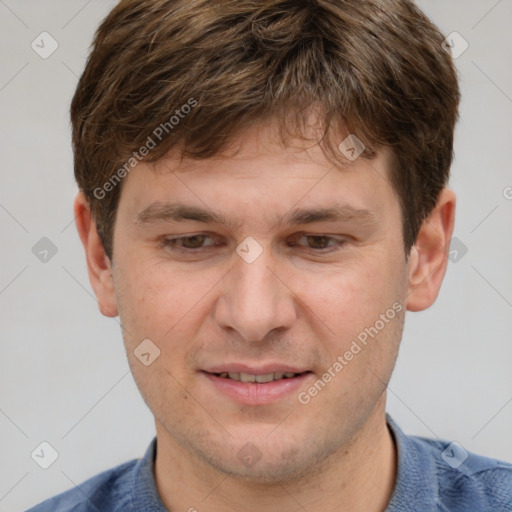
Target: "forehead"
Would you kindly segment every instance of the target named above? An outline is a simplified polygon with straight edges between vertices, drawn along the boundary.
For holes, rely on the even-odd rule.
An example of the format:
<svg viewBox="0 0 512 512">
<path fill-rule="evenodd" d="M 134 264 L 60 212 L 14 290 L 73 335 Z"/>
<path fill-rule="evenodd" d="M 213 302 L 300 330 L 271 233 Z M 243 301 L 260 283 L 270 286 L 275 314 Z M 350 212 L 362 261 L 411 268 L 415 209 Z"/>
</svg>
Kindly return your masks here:
<svg viewBox="0 0 512 512">
<path fill-rule="evenodd" d="M 243 133 L 231 147 L 216 156 L 204 159 L 184 158 L 176 150 L 153 164 L 139 163 L 124 180 L 119 210 L 128 208 L 131 216 L 136 216 L 135 221 L 143 224 L 156 218 L 174 220 L 179 217 L 195 219 L 201 222 L 232 223 L 232 227 L 239 226 L 245 214 L 265 216 L 274 224 L 279 220 L 294 223 L 319 218 L 369 220 L 383 210 L 394 194 L 389 182 L 389 153 L 383 148 L 371 160 L 360 157 L 353 161 L 340 159 L 340 163 L 328 158 L 320 146 L 299 140 L 287 145 L 277 142 L 275 131 L 270 127 L 259 127 Z"/>
</svg>

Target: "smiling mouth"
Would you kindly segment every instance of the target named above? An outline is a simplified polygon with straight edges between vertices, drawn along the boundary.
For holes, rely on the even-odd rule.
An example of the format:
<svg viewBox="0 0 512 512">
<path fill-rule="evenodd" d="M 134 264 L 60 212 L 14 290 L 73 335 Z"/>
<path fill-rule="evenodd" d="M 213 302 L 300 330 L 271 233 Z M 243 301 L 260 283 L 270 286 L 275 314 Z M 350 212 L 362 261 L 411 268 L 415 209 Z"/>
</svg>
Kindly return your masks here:
<svg viewBox="0 0 512 512">
<path fill-rule="evenodd" d="M 213 373 L 211 374 L 221 378 L 247 383 L 254 383 L 263 384 L 279 380 L 283 380 L 290 379 L 304 375 L 311 372 L 307 371 L 302 373 L 282 372 L 277 372 L 260 375 L 238 372 L 229 372 Z"/>
</svg>

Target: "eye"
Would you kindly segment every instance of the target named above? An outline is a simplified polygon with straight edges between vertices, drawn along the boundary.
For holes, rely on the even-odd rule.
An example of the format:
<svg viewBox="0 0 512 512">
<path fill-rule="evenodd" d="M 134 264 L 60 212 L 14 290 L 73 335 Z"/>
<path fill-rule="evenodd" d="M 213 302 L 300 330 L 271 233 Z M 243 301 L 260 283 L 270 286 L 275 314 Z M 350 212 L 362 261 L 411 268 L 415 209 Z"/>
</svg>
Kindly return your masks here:
<svg viewBox="0 0 512 512">
<path fill-rule="evenodd" d="M 198 253 L 212 248 L 218 245 L 222 245 L 222 243 L 218 242 L 211 236 L 203 233 L 185 236 L 175 237 L 167 237 L 162 240 L 162 246 L 169 251 L 181 253 Z M 346 243 L 346 239 L 320 234 L 312 234 L 300 233 L 286 245 L 293 247 L 298 246 L 307 250 L 318 253 L 325 253 L 335 251 Z"/>
<path fill-rule="evenodd" d="M 171 250 L 175 250 L 184 252 L 189 251 L 194 251 L 215 245 L 215 242 L 212 237 L 206 234 L 197 234 L 188 236 L 171 238 L 165 238 L 163 241 L 163 246 Z M 213 243 L 206 244 L 204 243 L 208 240 Z"/>
<path fill-rule="evenodd" d="M 328 252 L 337 248 L 341 247 L 346 241 L 346 240 L 333 237 L 325 235 L 307 234 L 302 234 L 296 239 L 299 241 L 306 241 L 306 249 L 311 249 L 317 252 Z M 302 245 L 297 243 L 295 241 L 290 244 L 291 246 Z"/>
</svg>

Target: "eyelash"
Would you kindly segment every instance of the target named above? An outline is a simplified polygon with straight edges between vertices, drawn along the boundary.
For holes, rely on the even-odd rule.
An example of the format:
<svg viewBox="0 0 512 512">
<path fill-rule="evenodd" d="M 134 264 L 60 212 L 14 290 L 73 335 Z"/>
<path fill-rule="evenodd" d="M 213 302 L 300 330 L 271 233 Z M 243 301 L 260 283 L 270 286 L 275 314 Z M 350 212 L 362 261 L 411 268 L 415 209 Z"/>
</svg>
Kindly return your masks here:
<svg viewBox="0 0 512 512">
<path fill-rule="evenodd" d="M 162 244 L 164 247 L 176 252 L 192 254 L 204 250 L 215 247 L 215 244 L 204 247 L 193 248 L 185 248 L 177 244 L 179 241 L 188 240 L 201 237 L 206 237 L 212 239 L 214 238 L 205 233 L 201 233 L 182 237 L 168 238 L 163 239 Z M 328 243 L 332 241 L 337 242 L 330 246 L 318 249 L 305 247 L 307 248 L 304 248 L 318 254 L 323 254 L 332 252 L 342 247 L 347 242 L 344 240 L 336 239 L 336 238 L 320 234 L 313 234 L 301 233 L 298 238 L 306 237 L 307 238 L 326 239 Z M 288 243 L 288 246 L 293 247 L 299 245 L 296 243 Z"/>
</svg>

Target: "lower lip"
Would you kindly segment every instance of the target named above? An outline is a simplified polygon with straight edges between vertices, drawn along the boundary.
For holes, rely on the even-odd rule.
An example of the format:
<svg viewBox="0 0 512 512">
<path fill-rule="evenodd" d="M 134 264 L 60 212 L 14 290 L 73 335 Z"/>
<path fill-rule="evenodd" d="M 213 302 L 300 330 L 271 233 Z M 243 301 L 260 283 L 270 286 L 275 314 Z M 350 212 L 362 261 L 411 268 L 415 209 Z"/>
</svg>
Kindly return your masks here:
<svg viewBox="0 0 512 512">
<path fill-rule="evenodd" d="M 280 400 L 297 391 L 313 374 L 311 373 L 305 373 L 293 378 L 281 379 L 266 383 L 257 383 L 236 381 L 228 378 L 219 377 L 214 374 L 203 372 L 202 373 L 216 389 L 223 394 L 241 403 L 251 405 L 260 405 L 269 404 Z"/>
</svg>

